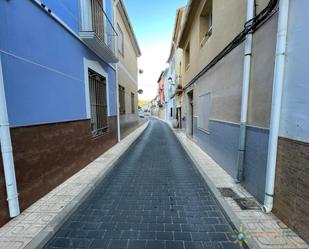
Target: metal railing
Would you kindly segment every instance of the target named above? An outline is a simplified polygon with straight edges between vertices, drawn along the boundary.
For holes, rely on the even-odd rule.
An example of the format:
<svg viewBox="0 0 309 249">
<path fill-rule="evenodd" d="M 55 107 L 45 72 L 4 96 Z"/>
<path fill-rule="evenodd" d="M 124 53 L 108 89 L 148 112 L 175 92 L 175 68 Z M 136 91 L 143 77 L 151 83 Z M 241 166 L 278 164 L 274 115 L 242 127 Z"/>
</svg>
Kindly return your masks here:
<svg viewBox="0 0 309 249">
<path fill-rule="evenodd" d="M 108 47 L 114 51 L 115 47 L 115 39 L 117 39 L 118 35 L 112 23 L 105 12 L 103 6 L 103 0 L 91 0 L 91 4 L 92 24 L 92 30 L 100 40 L 104 42 Z"/>
<path fill-rule="evenodd" d="M 95 137 L 99 135 L 103 134 L 108 131 L 108 111 L 106 85 L 106 80 L 104 77 L 89 69 L 88 73 L 89 81 L 90 104 L 91 112 L 91 127 L 92 135 Z"/>
</svg>

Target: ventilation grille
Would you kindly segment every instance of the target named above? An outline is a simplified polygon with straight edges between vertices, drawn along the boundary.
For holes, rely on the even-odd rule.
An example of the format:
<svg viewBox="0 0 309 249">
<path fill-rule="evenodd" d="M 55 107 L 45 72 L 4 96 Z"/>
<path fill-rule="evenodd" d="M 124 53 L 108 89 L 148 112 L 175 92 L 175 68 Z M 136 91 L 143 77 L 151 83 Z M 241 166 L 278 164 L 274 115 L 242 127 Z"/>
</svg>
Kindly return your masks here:
<svg viewBox="0 0 309 249">
<path fill-rule="evenodd" d="M 257 210 L 261 207 L 259 205 L 254 198 L 250 197 L 244 198 L 242 198 L 230 188 L 218 188 L 218 189 L 222 195 L 222 196 L 226 197 L 231 198 L 235 201 L 242 210 Z"/>
</svg>

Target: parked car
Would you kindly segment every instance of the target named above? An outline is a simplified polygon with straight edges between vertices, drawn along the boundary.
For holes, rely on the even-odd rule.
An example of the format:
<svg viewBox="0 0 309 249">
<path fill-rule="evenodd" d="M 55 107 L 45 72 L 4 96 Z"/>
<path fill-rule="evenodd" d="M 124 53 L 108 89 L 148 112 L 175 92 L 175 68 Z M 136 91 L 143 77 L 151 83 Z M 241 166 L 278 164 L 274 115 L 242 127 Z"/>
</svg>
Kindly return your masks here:
<svg viewBox="0 0 309 249">
<path fill-rule="evenodd" d="M 151 113 L 147 110 L 148 111 L 144 111 L 144 115 L 147 116 L 151 116 Z"/>
<path fill-rule="evenodd" d="M 139 110 L 139 114 L 138 112 L 139 117 L 144 118 L 145 117 L 144 112 L 143 110 Z"/>
</svg>

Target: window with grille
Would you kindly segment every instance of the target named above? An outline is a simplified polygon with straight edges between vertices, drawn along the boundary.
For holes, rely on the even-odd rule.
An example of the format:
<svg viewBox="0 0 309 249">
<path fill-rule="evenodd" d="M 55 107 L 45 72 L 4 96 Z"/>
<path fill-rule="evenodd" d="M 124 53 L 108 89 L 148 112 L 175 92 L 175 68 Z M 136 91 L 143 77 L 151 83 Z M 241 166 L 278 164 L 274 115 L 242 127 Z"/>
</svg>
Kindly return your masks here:
<svg viewBox="0 0 309 249">
<path fill-rule="evenodd" d="M 132 113 L 135 113 L 135 98 L 134 93 L 131 93 L 131 107 Z"/>
<path fill-rule="evenodd" d="M 107 103 L 106 82 L 106 78 L 97 73 L 90 69 L 88 70 L 89 84 L 90 103 L 91 115 L 91 130 L 93 137 L 98 136 L 103 134 L 108 131 L 108 118 L 107 107 L 108 109 Z"/>
<path fill-rule="evenodd" d="M 125 88 L 119 85 L 119 113 L 121 114 L 125 114 Z"/>
<path fill-rule="evenodd" d="M 211 97 L 210 93 L 206 93 L 206 94 L 199 96 L 198 101 L 198 128 L 204 131 L 208 132 L 209 130 L 209 121 L 210 113 Z"/>
</svg>

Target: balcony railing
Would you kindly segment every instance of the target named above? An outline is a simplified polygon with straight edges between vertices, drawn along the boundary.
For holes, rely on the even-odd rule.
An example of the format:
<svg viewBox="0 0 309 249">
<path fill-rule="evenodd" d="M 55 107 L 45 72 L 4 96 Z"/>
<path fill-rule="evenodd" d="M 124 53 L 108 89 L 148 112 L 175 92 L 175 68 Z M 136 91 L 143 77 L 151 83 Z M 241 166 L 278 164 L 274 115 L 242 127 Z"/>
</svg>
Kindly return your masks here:
<svg viewBox="0 0 309 249">
<path fill-rule="evenodd" d="M 103 40 L 103 42 L 105 38 L 104 35 L 104 20 L 106 17 L 105 13 L 101 4 L 102 4 L 102 2 L 98 0 L 91 0 L 91 4 L 92 20 L 93 31 L 95 32 L 99 39 Z"/>
<path fill-rule="evenodd" d="M 88 47 L 96 53 L 104 60 L 110 63 L 114 63 L 118 62 L 116 54 L 116 47 L 118 35 L 112 23 L 105 12 L 103 4 L 103 0 L 80 0 L 81 11 L 81 15 L 80 35 L 82 39 Z"/>
</svg>

